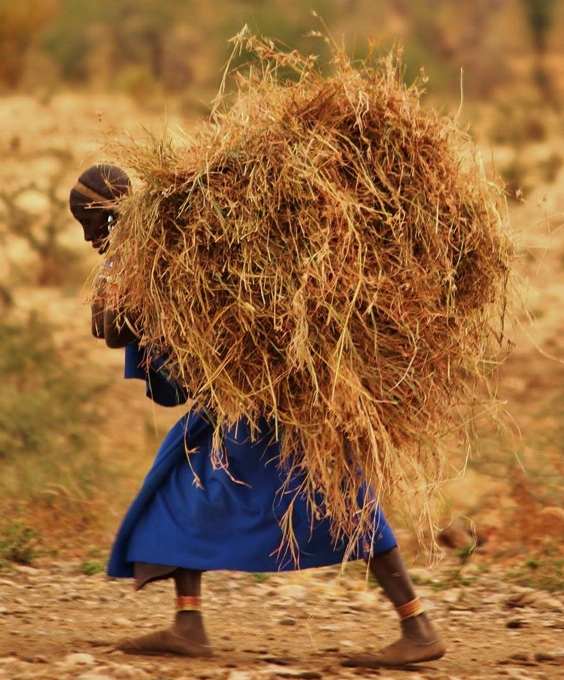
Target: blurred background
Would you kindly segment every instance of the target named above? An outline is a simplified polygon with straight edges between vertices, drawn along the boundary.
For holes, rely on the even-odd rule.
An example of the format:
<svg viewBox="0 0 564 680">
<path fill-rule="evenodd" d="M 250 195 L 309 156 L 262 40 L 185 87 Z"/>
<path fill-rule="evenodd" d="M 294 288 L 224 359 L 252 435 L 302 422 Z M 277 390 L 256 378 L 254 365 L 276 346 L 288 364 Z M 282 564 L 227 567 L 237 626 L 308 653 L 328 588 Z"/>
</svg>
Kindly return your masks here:
<svg viewBox="0 0 564 680">
<path fill-rule="evenodd" d="M 0 566 L 73 555 L 89 569 L 103 569 L 115 527 L 150 463 L 160 440 L 179 413 L 151 408 L 139 386 L 122 382 L 122 355 L 91 338 L 87 280 L 97 261 L 68 212 L 68 193 L 79 173 L 94 162 L 108 161 L 108 142 L 173 125 L 186 128 L 206 118 L 231 51 L 230 40 L 246 25 L 256 34 L 272 37 L 299 51 L 324 56 L 324 42 L 311 34 L 322 31 L 361 60 L 371 42 L 383 54 L 402 44 L 408 83 L 423 71 L 428 78 L 424 102 L 450 116 L 458 111 L 483 154 L 484 162 L 506 182 L 511 224 L 518 246 L 518 269 L 523 285 L 515 327 L 508 332 L 516 347 L 501 371 L 499 397 L 507 412 L 504 426 L 481 432 L 463 478 L 447 488 L 439 535 L 445 547 L 459 552 L 461 560 L 502 556 L 522 583 L 541 578 L 553 589 L 564 584 L 564 561 L 555 537 L 564 533 L 564 346 L 561 309 L 564 302 L 564 116 L 564 2 L 560 0 L 223 0 L 97 0 L 0 0 L 0 477 Z M 466 451 L 452 451 L 453 460 L 464 462 Z M 531 556 L 543 555 L 543 570 Z"/>
</svg>

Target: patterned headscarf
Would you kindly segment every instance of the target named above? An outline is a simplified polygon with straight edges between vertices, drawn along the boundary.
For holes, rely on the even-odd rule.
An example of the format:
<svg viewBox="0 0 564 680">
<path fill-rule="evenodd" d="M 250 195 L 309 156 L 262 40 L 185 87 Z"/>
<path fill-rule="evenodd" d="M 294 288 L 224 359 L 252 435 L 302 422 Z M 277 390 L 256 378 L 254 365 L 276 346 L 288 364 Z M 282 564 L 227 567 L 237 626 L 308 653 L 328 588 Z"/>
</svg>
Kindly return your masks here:
<svg viewBox="0 0 564 680">
<path fill-rule="evenodd" d="M 127 174 L 119 167 L 107 164 L 96 164 L 83 172 L 79 177 L 76 183 L 70 191 L 69 202 L 71 212 L 75 215 L 87 208 L 97 208 L 112 211 L 115 200 L 129 192 L 131 188 L 131 183 Z"/>
</svg>

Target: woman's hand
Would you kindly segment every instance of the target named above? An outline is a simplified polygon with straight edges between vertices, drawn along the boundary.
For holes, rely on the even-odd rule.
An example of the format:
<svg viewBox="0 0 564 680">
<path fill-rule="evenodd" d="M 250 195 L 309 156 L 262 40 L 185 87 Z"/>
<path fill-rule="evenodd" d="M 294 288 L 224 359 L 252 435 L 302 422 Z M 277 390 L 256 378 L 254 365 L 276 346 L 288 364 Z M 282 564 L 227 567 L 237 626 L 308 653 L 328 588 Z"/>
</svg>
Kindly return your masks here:
<svg viewBox="0 0 564 680">
<path fill-rule="evenodd" d="M 116 305 L 118 301 L 119 287 L 111 273 L 112 267 L 111 263 L 107 263 L 104 268 L 105 273 L 101 273 L 97 276 L 94 286 L 94 301 L 91 307 L 92 317 L 92 334 L 97 338 L 104 339 L 109 348 L 122 348 L 134 342 L 139 336 L 130 317 Z"/>
<path fill-rule="evenodd" d="M 99 298 L 91 304 L 91 327 L 92 335 L 97 338 L 104 338 L 104 300 Z"/>
<path fill-rule="evenodd" d="M 108 347 L 113 348 L 121 348 L 126 346 L 138 339 L 139 335 L 136 331 L 131 319 L 123 311 L 114 309 L 108 306 L 104 309 L 103 316 L 103 336 Z"/>
<path fill-rule="evenodd" d="M 103 272 L 99 273 L 96 278 L 94 284 L 94 300 L 91 306 L 91 325 L 92 335 L 97 338 L 104 338 L 104 313 L 106 302 L 110 293 L 108 286 L 109 277 L 105 273 L 107 265 Z"/>
</svg>

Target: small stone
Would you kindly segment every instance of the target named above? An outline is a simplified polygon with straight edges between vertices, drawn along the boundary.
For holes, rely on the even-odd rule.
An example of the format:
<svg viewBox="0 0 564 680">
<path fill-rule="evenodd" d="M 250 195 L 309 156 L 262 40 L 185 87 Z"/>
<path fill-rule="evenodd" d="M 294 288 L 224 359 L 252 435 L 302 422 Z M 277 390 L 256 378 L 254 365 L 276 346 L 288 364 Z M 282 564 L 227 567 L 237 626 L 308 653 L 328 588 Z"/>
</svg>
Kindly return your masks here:
<svg viewBox="0 0 564 680">
<path fill-rule="evenodd" d="M 379 599 L 376 593 L 372 591 L 363 590 L 356 593 L 354 597 L 355 605 L 362 607 L 372 608 L 376 605 Z"/>
<path fill-rule="evenodd" d="M 461 599 L 462 594 L 461 590 L 457 588 L 452 589 L 443 591 L 442 594 L 442 601 L 453 604 L 458 603 Z"/>
<path fill-rule="evenodd" d="M 113 667 L 112 670 L 115 680 L 144 680 L 149 677 L 146 672 L 135 666 L 127 664 L 121 664 Z"/>
<path fill-rule="evenodd" d="M 557 598 L 553 597 L 546 597 L 541 599 L 538 603 L 538 608 L 545 609 L 555 611 L 560 611 L 564 610 L 564 605 Z"/>
<path fill-rule="evenodd" d="M 339 641 L 340 645 L 347 647 L 352 648 L 356 647 L 356 643 L 351 640 L 348 639 L 344 639 Z"/>
<path fill-rule="evenodd" d="M 274 664 L 278 666 L 287 666 L 296 663 L 296 659 L 291 657 L 275 656 L 268 656 L 262 659 L 268 663 Z"/>
<path fill-rule="evenodd" d="M 227 677 L 226 680 L 252 680 L 252 678 L 251 674 L 247 671 L 231 671 Z"/>
<path fill-rule="evenodd" d="M 23 655 L 19 658 L 27 663 L 43 664 L 47 664 L 48 663 L 48 659 L 46 657 L 42 656 L 35 655 L 31 656 Z"/>
<path fill-rule="evenodd" d="M 135 625 L 133 621 L 124 617 L 119 617 L 115 619 L 114 618 L 114 623 L 116 626 L 123 627 L 132 627 Z"/>
<path fill-rule="evenodd" d="M 553 652 L 549 653 L 545 652 L 537 652 L 534 657 L 535 661 L 542 663 L 549 663 L 557 665 L 564 665 L 564 652 Z"/>
<path fill-rule="evenodd" d="M 297 625 L 295 619 L 289 618 L 285 618 L 278 621 L 279 625 L 289 626 L 293 626 Z"/>
<path fill-rule="evenodd" d="M 95 657 L 90 654 L 86 653 L 71 653 L 64 658 L 63 663 L 66 666 L 81 666 L 92 665 L 96 663 Z"/>
<path fill-rule="evenodd" d="M 534 656 L 535 661 L 540 662 L 554 661 L 556 657 L 553 654 L 544 652 L 537 652 Z"/>
<path fill-rule="evenodd" d="M 318 680 L 322 678 L 322 673 L 318 671 L 301 669 L 284 668 L 276 671 L 276 675 L 282 677 L 301 678 L 307 680 Z"/>
<path fill-rule="evenodd" d="M 522 669 L 516 668 L 507 668 L 505 671 L 505 675 L 506 675 L 513 680 L 532 680 L 532 677 L 529 672 Z"/>
</svg>

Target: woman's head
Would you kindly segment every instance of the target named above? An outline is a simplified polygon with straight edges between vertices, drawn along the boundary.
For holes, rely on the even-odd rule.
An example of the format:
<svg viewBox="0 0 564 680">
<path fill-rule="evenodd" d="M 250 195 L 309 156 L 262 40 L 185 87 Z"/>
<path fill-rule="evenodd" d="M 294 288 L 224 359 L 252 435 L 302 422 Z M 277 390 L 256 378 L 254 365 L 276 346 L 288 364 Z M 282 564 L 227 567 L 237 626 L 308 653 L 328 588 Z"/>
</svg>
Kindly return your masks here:
<svg viewBox="0 0 564 680">
<path fill-rule="evenodd" d="M 106 242 L 111 223 L 115 218 L 115 201 L 131 191 L 131 183 L 126 173 L 119 167 L 107 164 L 96 164 L 83 172 L 70 192 L 69 203 L 71 212 L 83 228 L 85 241 L 90 242 L 94 248 L 103 253 L 106 247 Z"/>
</svg>

